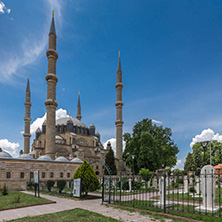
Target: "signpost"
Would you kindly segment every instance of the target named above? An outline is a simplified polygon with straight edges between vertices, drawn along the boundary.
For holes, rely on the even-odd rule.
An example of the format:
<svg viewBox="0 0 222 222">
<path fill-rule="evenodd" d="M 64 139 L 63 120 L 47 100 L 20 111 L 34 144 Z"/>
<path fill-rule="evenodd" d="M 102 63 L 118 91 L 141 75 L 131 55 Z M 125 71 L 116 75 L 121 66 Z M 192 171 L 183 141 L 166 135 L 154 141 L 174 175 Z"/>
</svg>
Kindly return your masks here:
<svg viewBox="0 0 222 222">
<path fill-rule="evenodd" d="M 79 197 L 80 199 L 81 195 L 81 178 L 77 178 L 79 179 L 74 179 L 73 194 L 74 197 Z"/>
</svg>

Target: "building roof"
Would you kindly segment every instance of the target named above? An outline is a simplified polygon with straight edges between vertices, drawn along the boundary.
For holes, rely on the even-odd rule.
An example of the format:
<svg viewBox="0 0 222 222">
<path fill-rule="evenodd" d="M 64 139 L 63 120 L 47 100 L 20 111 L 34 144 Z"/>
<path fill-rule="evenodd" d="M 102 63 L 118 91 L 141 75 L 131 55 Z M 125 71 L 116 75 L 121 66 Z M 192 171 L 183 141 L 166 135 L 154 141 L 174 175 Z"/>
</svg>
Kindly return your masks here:
<svg viewBox="0 0 222 222">
<path fill-rule="evenodd" d="M 10 159 L 13 157 L 7 152 L 2 150 L 2 148 L 0 148 L 0 159 L 4 159 L 5 158 Z"/>
<path fill-rule="evenodd" d="M 78 158 L 73 158 L 75 159 L 71 160 L 71 162 L 78 163 L 83 163 L 83 161 L 82 160 Z"/>
<path fill-rule="evenodd" d="M 19 156 L 18 155 L 17 159 L 22 159 L 33 160 L 34 158 L 28 154 L 23 154 Z"/>
<path fill-rule="evenodd" d="M 70 162 L 67 160 L 68 159 L 62 156 L 59 157 L 55 159 L 55 161 L 64 162 Z"/>
<path fill-rule="evenodd" d="M 81 121 L 77 119 L 74 118 L 64 117 L 62 118 L 61 118 L 57 120 L 56 121 L 56 125 L 67 125 L 67 122 L 70 118 L 72 121 L 74 126 L 78 126 L 86 128 L 88 128 L 88 126 Z"/>
<path fill-rule="evenodd" d="M 53 161 L 52 160 L 49 156 L 45 155 L 40 156 L 37 160 L 49 161 Z"/>
</svg>

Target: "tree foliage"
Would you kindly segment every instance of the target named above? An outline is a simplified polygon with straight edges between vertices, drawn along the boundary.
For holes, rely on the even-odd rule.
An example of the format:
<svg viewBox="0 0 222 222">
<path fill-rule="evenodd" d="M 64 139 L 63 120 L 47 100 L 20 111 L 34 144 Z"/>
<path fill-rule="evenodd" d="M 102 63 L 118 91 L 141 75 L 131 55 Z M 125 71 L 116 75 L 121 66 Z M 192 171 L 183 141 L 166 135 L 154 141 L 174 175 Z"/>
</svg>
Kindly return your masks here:
<svg viewBox="0 0 222 222">
<path fill-rule="evenodd" d="M 149 171 L 148 169 L 142 168 L 139 172 L 139 174 L 142 178 L 144 181 L 148 182 L 153 176 L 153 172 Z"/>
<path fill-rule="evenodd" d="M 62 193 L 62 191 L 65 187 L 66 185 L 66 181 L 64 180 L 58 180 L 57 184 L 58 190 L 59 188 L 59 193 Z"/>
<path fill-rule="evenodd" d="M 80 167 L 78 168 L 73 177 L 73 179 L 81 178 L 81 190 L 83 193 L 84 191 L 87 196 L 88 192 L 90 192 L 94 191 L 99 188 L 99 181 L 92 167 L 84 159 L 84 161 Z"/>
<path fill-rule="evenodd" d="M 114 151 L 113 151 L 111 147 L 106 155 L 105 159 L 105 163 L 109 168 L 111 170 L 111 174 L 114 175 L 118 174 L 117 173 L 117 171 L 115 163 Z M 106 168 L 105 167 L 104 173 L 105 175 L 109 175 L 109 173 L 108 173 Z"/>
<path fill-rule="evenodd" d="M 193 145 L 192 149 L 192 153 L 188 153 L 184 166 L 184 170 L 186 174 L 187 173 L 190 171 L 194 171 L 198 176 L 201 170 L 204 165 L 204 150 L 200 143 L 197 143 Z M 211 164 L 210 163 L 210 146 L 211 148 L 211 162 L 213 166 L 215 166 L 221 163 L 222 163 L 222 143 L 215 141 L 210 144 L 209 142 L 208 144 L 205 151 L 205 165 Z"/>
<path fill-rule="evenodd" d="M 133 126 L 133 131 L 132 135 L 129 133 L 124 134 L 124 139 L 126 143 L 126 147 L 124 152 L 123 157 L 126 162 L 127 166 L 128 166 L 132 169 L 133 162 L 132 161 L 131 155 L 135 155 L 134 163 L 134 167 L 135 173 L 138 173 L 141 168 L 145 168 L 151 170 L 149 171 L 154 171 L 164 167 L 172 168 L 176 164 L 177 160 L 176 155 L 179 151 L 177 146 L 171 138 L 172 133 L 170 128 L 164 128 L 161 126 L 157 126 L 156 124 L 152 124 L 152 120 L 148 119 L 144 119 L 141 121 L 136 123 L 134 127 Z"/>
</svg>

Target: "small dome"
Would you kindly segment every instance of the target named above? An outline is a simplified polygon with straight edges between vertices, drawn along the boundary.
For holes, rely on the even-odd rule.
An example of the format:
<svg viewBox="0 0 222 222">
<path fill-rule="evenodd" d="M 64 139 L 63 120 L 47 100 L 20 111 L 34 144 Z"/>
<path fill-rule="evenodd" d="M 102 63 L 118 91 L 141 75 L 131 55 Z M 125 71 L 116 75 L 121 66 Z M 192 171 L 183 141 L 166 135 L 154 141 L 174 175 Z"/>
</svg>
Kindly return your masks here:
<svg viewBox="0 0 222 222">
<path fill-rule="evenodd" d="M 75 159 L 71 160 L 71 162 L 76 163 L 83 163 L 83 161 L 82 160 L 78 158 L 73 158 Z"/>
<path fill-rule="evenodd" d="M 2 150 L 2 148 L 0 148 L 0 159 L 2 159 L 6 158 L 11 159 L 12 157 L 9 153 Z"/>
<path fill-rule="evenodd" d="M 53 161 L 52 160 L 49 156 L 45 155 L 40 156 L 37 160 L 49 161 Z"/>
<path fill-rule="evenodd" d="M 28 154 L 23 154 L 18 157 L 16 158 L 18 159 L 22 159 L 33 160 L 34 158 Z"/>
<path fill-rule="evenodd" d="M 60 140 L 64 140 L 64 138 L 62 136 L 58 135 L 57 136 L 56 134 L 55 139 Z"/>
<path fill-rule="evenodd" d="M 35 154 L 35 150 L 34 150 L 30 152 L 29 155 L 34 155 Z"/>
<path fill-rule="evenodd" d="M 65 157 L 61 156 L 57 158 L 56 157 L 55 161 L 64 162 L 69 162 Z"/>
</svg>

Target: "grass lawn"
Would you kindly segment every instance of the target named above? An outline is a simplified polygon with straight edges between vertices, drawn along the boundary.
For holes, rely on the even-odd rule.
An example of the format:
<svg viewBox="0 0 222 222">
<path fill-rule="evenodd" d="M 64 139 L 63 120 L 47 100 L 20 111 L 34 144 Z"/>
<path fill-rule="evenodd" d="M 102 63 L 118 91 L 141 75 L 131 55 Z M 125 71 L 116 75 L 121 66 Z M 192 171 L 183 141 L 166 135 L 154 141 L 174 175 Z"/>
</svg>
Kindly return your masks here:
<svg viewBox="0 0 222 222">
<path fill-rule="evenodd" d="M 170 200 L 174 200 L 176 203 L 176 200 L 184 200 L 188 201 L 188 200 L 192 202 L 193 201 L 198 201 L 202 202 L 202 198 L 200 195 L 200 198 L 198 197 L 193 198 L 193 193 L 189 193 L 189 196 L 188 193 L 181 194 L 177 193 L 173 193 L 175 194 L 167 194 L 166 197 L 167 201 L 168 199 Z"/>
<path fill-rule="evenodd" d="M 35 197 L 32 195 L 27 194 L 17 191 L 9 191 L 8 195 L 3 196 L 5 195 L 0 194 L 0 210 L 2 210 L 8 208 L 20 207 L 21 206 L 37 204 L 48 203 L 53 202 L 44 198 L 41 198 Z M 20 201 L 18 202 L 16 201 L 16 197 L 17 199 L 19 195 L 20 197 Z"/>
<path fill-rule="evenodd" d="M 10 220 L 10 222 L 14 221 L 19 222 L 43 222 L 41 221 L 48 222 L 69 222 L 73 221 L 82 222 L 115 222 L 120 221 L 109 217 L 106 217 L 97 213 L 92 212 L 85 210 L 77 208 L 76 209 L 64 211 L 56 213 L 49 214 L 32 217 L 27 217 L 19 219 L 14 220 Z"/>
</svg>

